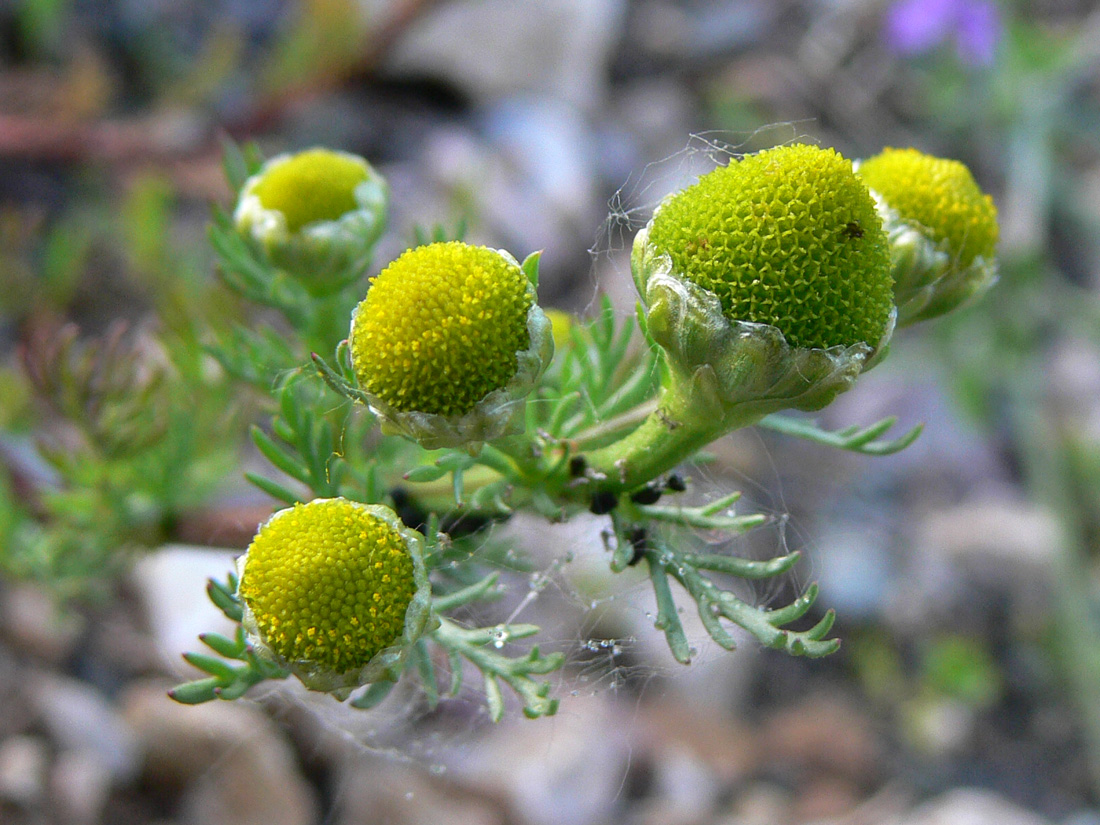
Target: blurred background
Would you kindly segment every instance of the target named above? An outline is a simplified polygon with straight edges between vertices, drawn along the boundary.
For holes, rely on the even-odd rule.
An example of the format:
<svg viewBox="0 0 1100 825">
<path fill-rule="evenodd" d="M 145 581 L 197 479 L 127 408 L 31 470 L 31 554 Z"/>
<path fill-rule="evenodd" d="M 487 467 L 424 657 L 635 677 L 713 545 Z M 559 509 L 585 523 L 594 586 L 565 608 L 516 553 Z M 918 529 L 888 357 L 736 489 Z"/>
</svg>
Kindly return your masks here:
<svg viewBox="0 0 1100 825">
<path fill-rule="evenodd" d="M 1090 0 L 10 0 L 0 5 L 0 823 L 450 823 L 719 825 L 846 824 L 1100 825 L 1100 9 Z M 524 255 L 543 248 L 542 303 L 584 314 L 606 292 L 625 315 L 634 305 L 626 258 L 631 236 L 660 197 L 731 155 L 802 139 L 860 158 L 900 145 L 964 161 L 1001 210 L 1000 283 L 974 307 L 897 335 L 890 358 L 821 415 L 834 428 L 897 415 L 899 432 L 923 421 L 924 435 L 903 454 L 881 458 L 840 454 L 768 433 L 740 432 L 720 443 L 700 482 L 740 490 L 773 519 L 745 552 L 806 551 L 790 590 L 819 580 L 822 605 L 838 608 L 842 651 L 823 661 L 796 660 L 746 644 L 732 656 L 703 646 L 690 669 L 672 663 L 634 581 L 609 598 L 582 595 L 608 584 L 595 519 L 550 536 L 531 521 L 508 525 L 536 559 L 539 595 L 523 620 L 540 622 L 570 662 L 554 684 L 562 706 L 556 718 L 489 725 L 475 700 L 435 715 L 408 698 L 398 721 L 350 710 L 285 686 L 244 701 L 184 709 L 163 695 L 174 680 L 195 675 L 177 658 L 214 619 L 203 604 L 205 576 L 222 575 L 271 505 L 240 480 L 245 427 L 260 401 L 234 395 L 202 352 L 203 336 L 246 315 L 217 285 L 205 236 L 211 204 L 230 205 L 220 160 L 224 141 L 255 142 L 266 155 L 321 144 L 365 155 L 391 182 L 393 208 L 378 267 L 411 243 L 415 226 L 467 226 L 467 238 Z M 106 386 L 136 401 L 112 419 L 96 403 Z"/>
</svg>

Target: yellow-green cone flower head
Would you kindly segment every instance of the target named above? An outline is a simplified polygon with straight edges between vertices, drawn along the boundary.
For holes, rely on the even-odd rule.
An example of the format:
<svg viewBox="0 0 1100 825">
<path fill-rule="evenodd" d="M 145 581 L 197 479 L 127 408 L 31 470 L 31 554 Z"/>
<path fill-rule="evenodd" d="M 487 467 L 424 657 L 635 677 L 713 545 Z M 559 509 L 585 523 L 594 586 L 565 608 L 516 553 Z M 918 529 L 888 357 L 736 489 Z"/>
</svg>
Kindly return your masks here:
<svg viewBox="0 0 1100 825">
<path fill-rule="evenodd" d="M 422 556 L 422 539 L 416 532 L 406 528 L 389 508 L 341 499 L 319 499 L 278 512 L 262 526 L 240 562 L 239 594 L 245 607 L 244 625 L 257 649 L 291 670 L 310 688 L 339 693 L 372 681 L 397 678 L 408 646 L 430 628 L 430 590 Z"/>
<path fill-rule="evenodd" d="M 523 401 L 554 354 L 551 324 L 536 302 L 537 255 L 520 264 L 506 252 L 456 242 L 441 242 L 409 249 L 373 279 L 367 295 L 354 312 L 349 340 L 351 362 L 360 387 L 388 430 L 408 436 L 430 449 L 487 441 L 519 430 Z"/>
<path fill-rule="evenodd" d="M 857 170 L 877 199 L 890 242 L 900 324 L 908 324 L 947 312 L 987 289 L 996 279 L 995 251 L 999 233 L 996 208 L 991 198 L 980 189 L 967 167 L 958 161 L 934 157 L 913 149 L 889 149 L 861 163 Z"/>
<path fill-rule="evenodd" d="M 692 186 L 665 199 L 635 241 L 631 264 L 638 289 L 649 309 L 649 331 L 670 355 L 670 364 L 687 380 L 709 383 L 715 405 L 746 406 L 762 414 L 785 407 L 816 409 L 828 403 L 883 351 L 893 329 L 894 309 L 887 240 L 872 197 L 847 160 L 833 150 L 796 144 L 765 150 L 711 171 Z"/>
<path fill-rule="evenodd" d="M 295 154 L 284 154 L 271 159 L 243 185 L 234 215 L 235 226 L 256 251 L 300 281 L 314 295 L 330 294 L 362 276 L 369 265 L 373 248 L 384 227 L 388 197 L 385 181 L 363 158 L 344 152 L 315 148 Z"/>
<path fill-rule="evenodd" d="M 565 311 L 556 309 L 546 309 L 545 313 L 551 324 L 551 331 L 556 351 L 560 350 L 570 345 L 572 338 L 572 330 L 576 324 L 575 316 Z"/>
</svg>

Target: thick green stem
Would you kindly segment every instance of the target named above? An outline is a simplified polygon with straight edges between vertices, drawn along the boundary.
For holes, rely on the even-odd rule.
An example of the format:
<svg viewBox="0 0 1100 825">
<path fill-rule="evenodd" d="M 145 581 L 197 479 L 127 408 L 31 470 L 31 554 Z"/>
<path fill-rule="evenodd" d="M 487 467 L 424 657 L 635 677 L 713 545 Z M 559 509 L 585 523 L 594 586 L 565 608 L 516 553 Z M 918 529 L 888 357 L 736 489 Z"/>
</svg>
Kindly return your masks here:
<svg viewBox="0 0 1100 825">
<path fill-rule="evenodd" d="M 622 440 L 586 455 L 590 470 L 607 477 L 601 483 L 602 489 L 617 493 L 635 489 L 666 472 L 688 459 L 709 443 L 724 433 L 720 430 L 705 429 L 680 422 L 670 416 L 659 407 L 633 432 Z"/>
<path fill-rule="evenodd" d="M 729 432 L 754 423 L 762 413 L 747 413 L 740 417 L 727 410 L 711 415 L 700 415 L 700 409 L 705 409 L 691 394 L 680 389 L 675 384 L 666 390 L 657 407 L 638 428 L 623 439 L 586 455 L 588 468 L 607 477 L 600 488 L 613 493 L 626 492 L 641 486 L 689 459 L 705 446 Z"/>
</svg>

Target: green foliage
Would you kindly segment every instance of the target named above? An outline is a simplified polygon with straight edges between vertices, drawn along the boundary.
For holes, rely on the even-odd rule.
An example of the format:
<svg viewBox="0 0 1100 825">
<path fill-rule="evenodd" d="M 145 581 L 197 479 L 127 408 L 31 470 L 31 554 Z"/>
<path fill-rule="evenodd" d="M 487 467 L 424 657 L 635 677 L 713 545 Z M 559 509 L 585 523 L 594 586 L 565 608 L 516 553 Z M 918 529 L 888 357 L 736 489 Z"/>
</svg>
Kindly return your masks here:
<svg viewBox="0 0 1100 825">
<path fill-rule="evenodd" d="M 63 214 L 50 224 L 44 226 L 41 216 L 0 208 L 0 280 L 6 287 L 0 295 L 0 311 L 14 317 L 42 310 L 59 310 L 67 306 L 74 298 L 80 279 L 91 256 L 96 235 L 90 216 L 73 211 Z"/>
<path fill-rule="evenodd" d="M 25 512 L 23 525 L 0 551 L 0 567 L 15 575 L 39 581 L 63 597 L 86 595 L 105 586 L 125 565 L 128 554 L 137 548 L 163 543 L 178 516 L 205 500 L 235 462 L 234 448 L 222 435 L 235 429 L 229 385 L 191 360 L 203 356 L 180 347 L 170 351 L 151 335 L 130 331 L 119 321 L 100 338 L 81 340 L 74 325 L 35 338 L 24 352 L 24 367 L 37 402 L 56 425 L 39 436 L 38 453 L 51 471 L 50 482 L 38 490 L 34 517 Z"/>
<path fill-rule="evenodd" d="M 613 573 L 644 564 L 657 601 L 656 629 L 663 631 L 675 659 L 687 664 L 694 654 L 681 621 L 678 600 L 694 601 L 707 634 L 724 649 L 736 646 L 735 626 L 767 647 L 809 657 L 829 655 L 841 642 L 828 638 L 835 616 L 827 610 L 808 629 L 793 629 L 812 609 L 819 590 L 812 584 L 786 606 L 762 608 L 738 596 L 738 582 L 781 578 L 799 562 L 797 552 L 762 561 L 696 548 L 696 531 L 735 537 L 768 523 L 762 514 L 736 512 L 737 492 L 703 505 L 691 503 L 684 479 L 670 470 L 729 429 L 757 420 L 765 427 L 829 447 L 883 456 L 904 449 L 920 435 L 920 425 L 895 438 L 885 438 L 895 419 L 828 432 L 806 420 L 764 413 L 798 403 L 799 393 L 816 390 L 824 400 L 851 384 L 873 349 L 861 342 L 840 366 L 825 365 L 820 391 L 772 369 L 780 384 L 754 384 L 753 361 L 739 354 L 726 381 L 741 381 L 739 402 L 760 413 L 709 419 L 690 405 L 706 403 L 706 341 L 730 334 L 712 330 L 688 345 L 697 359 L 693 374 L 667 362 L 668 354 L 649 333 L 649 316 L 641 304 L 636 317 L 618 318 L 607 298 L 589 322 L 550 312 L 556 353 L 517 410 L 521 424 L 500 437 L 436 449 L 419 448 L 391 425 L 375 428 L 374 395 L 359 383 L 345 329 L 317 324 L 334 316 L 317 308 L 326 301 L 285 279 L 262 251 L 243 243 L 224 214 L 218 214 L 211 236 L 224 282 L 245 299 L 276 309 L 300 339 L 329 339 L 333 360 L 312 351 L 312 369 L 298 367 L 304 354 L 296 342 L 239 327 L 215 352 L 231 374 L 260 388 L 266 380 L 279 410 L 268 427 L 253 427 L 253 443 L 283 478 L 250 474 L 249 479 L 286 505 L 333 497 L 393 507 L 405 524 L 424 532 L 425 559 L 432 583 L 433 629 L 408 643 L 403 668 L 366 682 L 350 703 L 361 710 L 378 705 L 399 678 L 417 678 L 430 707 L 460 689 L 466 668 L 482 673 L 490 719 L 500 719 L 505 707 L 502 685 L 513 690 L 527 716 L 550 715 L 558 708 L 543 677 L 565 663 L 561 654 L 511 648 L 539 632 L 536 626 L 509 622 L 472 628 L 455 617 L 504 595 L 499 575 L 491 569 L 513 554 L 481 528 L 526 509 L 558 522 L 585 510 L 609 516 L 607 551 Z M 205 656 L 190 660 L 208 675 L 179 689 L 187 700 L 213 699 L 223 687 L 232 695 L 259 671 L 211 661 Z M 227 150 L 226 172 L 237 186 L 259 161 L 230 145 Z M 262 631 L 250 631 L 244 641 L 217 640 L 230 661 L 265 643 Z M 415 233 L 414 247 L 444 241 L 448 233 L 440 226 Z M 231 614 L 237 595 L 212 585 L 211 597 Z M 889 288 L 888 257 L 882 254 L 872 281 Z M 445 279 L 413 299 L 430 303 L 447 284 Z M 537 255 L 522 265 L 533 287 L 537 287 Z M 870 210 L 870 198 L 848 171 L 843 185 L 860 191 Z M 874 213 L 860 214 L 862 231 L 878 226 Z M 412 335 L 397 319 L 390 319 L 399 337 Z M 419 288 L 406 277 L 401 285 L 412 292 Z M 419 358 L 418 344 L 402 357 Z M 829 370 L 840 370 L 847 378 L 832 379 Z M 401 359 L 389 358 L 386 368 L 397 368 Z M 860 301 L 858 287 L 845 301 Z"/>
<path fill-rule="evenodd" d="M 676 659 L 687 665 L 694 654 L 682 621 L 683 603 L 694 604 L 707 635 L 728 650 L 745 638 L 796 656 L 819 657 L 837 650 L 832 610 L 808 619 L 819 591 L 812 583 L 785 605 L 757 606 L 744 584 L 786 577 L 800 559 L 797 553 L 755 560 L 699 543 L 698 532 L 734 539 L 768 524 L 764 514 L 737 511 L 738 492 L 702 504 L 676 469 L 723 434 L 752 423 L 838 449 L 885 456 L 913 443 L 921 428 L 887 439 L 895 419 L 829 432 L 774 410 L 820 408 L 882 355 L 889 330 L 887 255 L 864 255 L 850 284 L 816 270 L 807 238 L 851 263 L 852 242 L 875 242 L 870 197 L 839 156 L 806 147 L 783 156 L 800 183 L 779 193 L 790 220 L 761 263 L 744 244 L 728 254 L 783 278 L 766 289 L 784 318 L 759 317 L 746 327 L 714 308 L 680 324 L 675 290 L 621 318 L 606 298 L 588 321 L 537 307 L 539 253 L 524 260 L 451 241 L 442 226 L 418 230 L 403 261 L 447 251 L 488 255 L 470 265 L 449 257 L 425 281 L 397 271 L 402 307 L 385 304 L 371 318 L 378 351 L 357 349 L 351 310 L 363 299 L 365 267 L 385 220 L 387 185 L 363 160 L 322 150 L 267 165 L 254 148 L 225 145 L 225 172 L 243 205 L 282 163 L 297 176 L 320 156 L 367 178 L 319 205 L 266 199 L 262 208 L 298 214 L 297 252 L 264 234 L 269 215 L 242 222 L 217 208 L 208 234 L 220 287 L 197 275 L 196 259 L 178 254 L 171 236 L 172 191 L 160 178 L 143 178 L 131 190 L 117 229 L 126 238 L 130 273 L 147 288 L 165 329 L 157 335 L 114 328 L 98 339 L 81 339 L 74 327 L 49 331 L 26 350 L 28 384 L 60 425 L 38 449 L 55 476 L 32 512 L 17 502 L 11 478 L 0 478 L 0 560 L 10 574 L 74 583 L 123 568 L 133 550 L 163 541 L 186 508 L 204 503 L 235 456 L 249 401 L 260 405 L 264 417 L 250 426 L 252 444 L 271 468 L 245 477 L 285 509 L 264 526 L 239 564 L 243 581 L 210 582 L 207 595 L 237 627 L 232 634 L 203 634 L 205 651 L 184 657 L 203 674 L 171 693 L 184 704 L 237 698 L 258 682 L 290 676 L 361 709 L 377 706 L 399 679 L 416 680 L 430 707 L 459 692 L 470 673 L 480 673 L 489 719 L 501 719 L 511 692 L 527 717 L 553 715 L 558 705 L 548 676 L 565 664 L 564 654 L 530 642 L 540 628 L 493 615 L 490 605 L 507 594 L 505 571 L 525 571 L 528 561 L 489 527 L 525 510 L 557 523 L 588 511 L 607 518 L 604 548 L 612 572 L 645 568 L 657 603 L 655 623 Z M 422 383 L 424 365 L 436 370 L 430 390 L 459 426 L 437 410 L 389 410 L 369 377 L 379 367 Z M 830 323 L 850 308 L 867 323 L 850 346 L 823 351 L 805 324 Z M 345 255 L 350 264 L 321 285 L 290 265 L 299 253 Z M 79 239 L 48 256 L 56 281 L 64 285 L 86 248 Z M 355 238 L 328 233 L 313 247 L 309 227 L 337 225 L 362 220 Z M 943 689 L 971 689 L 948 657 L 940 657 Z M 311 504 L 340 517 L 298 530 Z M 802 311 L 823 283 L 830 288 L 822 313 Z M 443 358 L 430 347 L 437 322 L 453 351 Z M 368 617 L 382 614 L 387 587 L 397 594 L 381 630 Z M 352 522 L 365 504 L 383 530 Z M 406 315 L 426 308 L 438 316 L 416 328 Z M 799 317 L 791 343 L 772 325 Z M 493 351 L 473 346 L 479 336 L 507 339 Z M 438 298 L 453 293 L 462 307 L 438 310 Z M 770 163 L 768 153 L 736 165 L 750 170 Z M 494 380 L 478 386 L 469 377 L 490 367 Z M 676 215 L 668 203 L 653 219 Z"/>
<path fill-rule="evenodd" d="M 20 5 L 18 19 L 20 34 L 29 51 L 46 51 L 57 45 L 63 30 L 63 24 L 72 4 L 72 0 L 25 0 Z"/>
<path fill-rule="evenodd" d="M 269 679 L 283 679 L 291 674 L 288 670 L 265 658 L 259 656 L 247 640 L 243 628 L 239 624 L 232 639 L 215 633 L 203 633 L 199 638 L 216 656 L 199 653 L 187 653 L 184 658 L 191 664 L 209 675 L 204 678 L 180 685 L 169 692 L 170 697 L 183 704 L 198 704 L 218 698 L 228 700 L 238 699 L 253 685 Z M 230 574 L 225 584 L 212 580 L 208 583 L 207 592 L 210 599 L 230 620 L 239 623 L 243 616 L 242 605 L 237 593 L 239 583 L 235 575 Z"/>
</svg>

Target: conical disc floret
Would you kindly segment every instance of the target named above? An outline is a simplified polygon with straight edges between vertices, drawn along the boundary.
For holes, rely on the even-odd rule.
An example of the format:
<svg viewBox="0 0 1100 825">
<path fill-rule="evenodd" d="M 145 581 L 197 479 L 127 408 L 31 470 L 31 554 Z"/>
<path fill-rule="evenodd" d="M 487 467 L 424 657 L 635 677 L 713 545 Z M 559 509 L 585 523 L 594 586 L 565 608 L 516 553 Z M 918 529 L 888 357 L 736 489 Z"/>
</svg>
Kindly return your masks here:
<svg viewBox="0 0 1100 825">
<path fill-rule="evenodd" d="M 279 511 L 259 530 L 242 561 L 239 593 L 247 609 L 245 623 L 261 646 L 296 672 L 308 686 L 326 690 L 360 684 L 364 671 L 382 652 L 399 650 L 407 640 L 422 634 L 428 613 L 423 603 L 428 598 L 418 535 L 402 526 L 391 510 L 341 499 L 320 499 Z"/>
<path fill-rule="evenodd" d="M 441 242 L 409 249 L 373 279 L 367 295 L 353 313 L 348 350 L 361 396 L 380 418 L 384 431 L 407 436 L 429 449 L 474 445 L 522 430 L 523 402 L 554 355 L 551 324 L 535 300 L 539 253 L 531 255 L 521 264 L 507 252 L 455 242 Z"/>
</svg>

